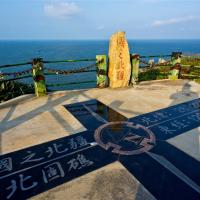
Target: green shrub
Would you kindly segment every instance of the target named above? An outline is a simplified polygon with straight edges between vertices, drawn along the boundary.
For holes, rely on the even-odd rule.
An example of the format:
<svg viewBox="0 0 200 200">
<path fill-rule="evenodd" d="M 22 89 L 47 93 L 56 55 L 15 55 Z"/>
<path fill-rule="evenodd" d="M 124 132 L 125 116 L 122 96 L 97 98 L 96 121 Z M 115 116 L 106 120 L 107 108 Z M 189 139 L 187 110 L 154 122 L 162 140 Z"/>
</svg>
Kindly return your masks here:
<svg viewBox="0 0 200 200">
<path fill-rule="evenodd" d="M 189 65 L 200 66 L 200 57 L 193 57 L 187 56 L 189 57 L 183 57 L 181 63 L 181 64 L 185 65 Z"/>
<path fill-rule="evenodd" d="M 167 74 L 165 73 L 161 73 L 159 69 L 150 69 L 150 70 L 143 72 L 139 73 L 139 81 L 143 81 L 154 80 L 163 79 L 167 78 Z"/>
<path fill-rule="evenodd" d="M 3 102 L 16 97 L 21 95 L 26 94 L 34 93 L 34 87 L 31 85 L 26 84 L 15 81 L 8 81 L 10 82 L 6 81 L 8 82 L 0 82 L 0 102 Z"/>
</svg>

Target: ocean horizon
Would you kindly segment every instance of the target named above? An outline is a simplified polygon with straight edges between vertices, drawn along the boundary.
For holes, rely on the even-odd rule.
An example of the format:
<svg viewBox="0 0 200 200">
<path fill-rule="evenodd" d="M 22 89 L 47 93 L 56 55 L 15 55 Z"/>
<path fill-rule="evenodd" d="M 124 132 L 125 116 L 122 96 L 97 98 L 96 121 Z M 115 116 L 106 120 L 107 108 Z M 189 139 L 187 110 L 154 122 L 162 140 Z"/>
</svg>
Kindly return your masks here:
<svg viewBox="0 0 200 200">
<path fill-rule="evenodd" d="M 109 44 L 109 40 L 0 40 L 0 65 L 12 64 L 16 63 L 31 62 L 33 58 L 42 58 L 46 61 L 56 60 L 79 59 L 95 59 L 96 55 L 101 55 L 105 54 L 108 55 Z M 131 54 L 137 53 L 142 56 L 159 55 L 162 57 L 162 55 L 169 55 L 173 52 L 177 51 L 187 55 L 196 54 L 200 54 L 200 39 L 189 39 L 185 40 L 181 39 L 138 39 L 136 40 L 128 39 L 129 49 Z M 50 76 L 46 77 L 47 83 L 55 83 L 72 82 L 88 80 L 96 80 L 96 73 L 92 72 L 90 73 L 77 74 L 69 75 L 60 75 Z M 45 64 L 45 68 L 46 67 L 53 69 L 59 69 L 64 70 L 83 67 L 91 64 L 95 62 L 79 62 L 77 63 L 71 63 Z M 82 88 L 95 87 L 95 83 L 88 83 L 90 84 L 79 85 L 65 86 L 59 87 L 59 90 L 70 89 L 78 89 Z M 1 72 L 13 72 L 25 70 L 29 66 L 20 66 L 16 67 L 0 69 Z M 32 83 L 32 78 L 28 78 L 20 81 L 27 83 Z M 58 87 L 53 87 L 52 89 L 58 90 Z"/>
<path fill-rule="evenodd" d="M 41 57 L 45 59 L 70 59 L 85 58 L 94 57 L 99 54 L 108 54 L 109 40 L 96 40 L 90 39 L 92 40 L 0 40 L 0 65 L 9 64 L 13 62 L 18 62 L 29 61 L 36 57 Z M 180 51 L 184 54 L 200 54 L 200 39 L 138 39 L 134 40 L 132 39 L 128 39 L 129 48 L 131 53 L 136 53 L 147 56 L 152 55 L 160 55 L 169 54 L 174 51 Z"/>
</svg>

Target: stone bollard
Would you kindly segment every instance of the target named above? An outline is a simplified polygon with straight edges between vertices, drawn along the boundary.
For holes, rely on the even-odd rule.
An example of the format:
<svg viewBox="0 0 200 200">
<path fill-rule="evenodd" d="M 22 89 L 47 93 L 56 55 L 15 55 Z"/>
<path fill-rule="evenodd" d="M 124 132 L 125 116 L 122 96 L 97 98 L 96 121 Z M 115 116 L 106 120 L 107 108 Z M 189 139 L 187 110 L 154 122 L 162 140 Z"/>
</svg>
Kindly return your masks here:
<svg viewBox="0 0 200 200">
<path fill-rule="evenodd" d="M 46 87 L 44 73 L 43 63 L 41 58 L 35 58 L 34 60 L 33 58 L 32 65 L 32 70 L 34 85 L 35 89 L 35 93 L 37 97 L 44 96 L 46 95 Z"/>
<path fill-rule="evenodd" d="M 106 55 L 98 55 L 96 56 L 97 72 L 97 87 L 99 88 L 103 88 L 107 87 L 108 83 L 107 70 L 107 64 Z"/>
<path fill-rule="evenodd" d="M 133 85 L 137 84 L 138 82 L 139 68 L 139 66 L 140 58 L 138 54 L 132 54 L 131 57 L 132 67 L 131 82 Z"/>
<path fill-rule="evenodd" d="M 172 52 L 171 60 L 172 68 L 171 66 L 168 78 L 171 80 L 176 80 L 180 78 L 181 72 L 181 57 L 182 53 L 180 52 Z"/>
<path fill-rule="evenodd" d="M 125 87 L 129 85 L 130 78 L 131 74 L 131 70 L 130 55 L 127 41 L 125 37 L 125 32 L 117 32 L 111 36 L 109 48 L 109 74 L 108 72 L 109 80 L 109 86 L 112 88 L 116 88 Z"/>
</svg>

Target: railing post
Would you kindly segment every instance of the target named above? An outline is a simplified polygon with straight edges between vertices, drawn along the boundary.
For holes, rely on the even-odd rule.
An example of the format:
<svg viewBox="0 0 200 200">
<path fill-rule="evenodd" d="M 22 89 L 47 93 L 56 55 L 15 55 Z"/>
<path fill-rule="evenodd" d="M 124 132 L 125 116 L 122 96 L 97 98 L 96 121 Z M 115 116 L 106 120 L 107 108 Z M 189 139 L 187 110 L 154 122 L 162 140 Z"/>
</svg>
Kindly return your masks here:
<svg viewBox="0 0 200 200">
<path fill-rule="evenodd" d="M 97 87 L 99 88 L 103 88 L 107 87 L 108 82 L 107 69 L 107 62 L 106 55 L 96 55 L 96 59 L 97 71 Z"/>
<path fill-rule="evenodd" d="M 34 85 L 35 89 L 35 93 L 37 97 L 44 96 L 46 95 L 46 87 L 44 73 L 43 63 L 42 58 L 35 58 L 34 60 L 33 58 L 32 65 L 32 70 Z"/>
<path fill-rule="evenodd" d="M 181 74 L 181 58 L 182 52 L 172 52 L 171 60 L 172 68 L 171 66 L 168 78 L 171 80 L 176 80 L 180 78 Z"/>
<path fill-rule="evenodd" d="M 132 54 L 131 57 L 132 71 L 131 78 L 131 82 L 133 85 L 137 84 L 138 80 L 139 70 L 139 66 L 140 58 L 138 54 Z"/>
</svg>

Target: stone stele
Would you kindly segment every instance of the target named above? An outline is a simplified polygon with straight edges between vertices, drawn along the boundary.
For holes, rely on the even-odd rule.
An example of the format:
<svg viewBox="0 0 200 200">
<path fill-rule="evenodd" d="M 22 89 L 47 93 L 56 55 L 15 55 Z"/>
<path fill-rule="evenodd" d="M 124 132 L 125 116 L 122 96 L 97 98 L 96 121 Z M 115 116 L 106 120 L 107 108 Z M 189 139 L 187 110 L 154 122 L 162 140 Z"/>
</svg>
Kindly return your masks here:
<svg viewBox="0 0 200 200">
<path fill-rule="evenodd" d="M 108 74 L 110 82 L 109 85 L 112 88 L 116 88 L 125 87 L 129 85 L 130 78 L 131 74 L 131 69 L 130 56 L 129 49 L 127 41 L 125 37 L 125 32 L 118 32 L 114 34 L 113 34 L 110 39 L 109 52 L 109 72 Z"/>
</svg>

